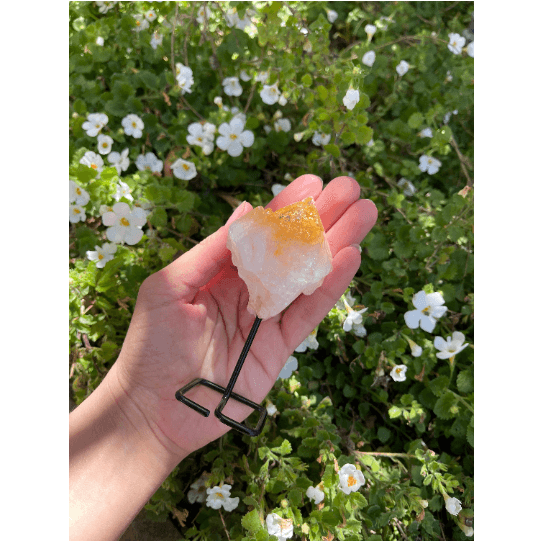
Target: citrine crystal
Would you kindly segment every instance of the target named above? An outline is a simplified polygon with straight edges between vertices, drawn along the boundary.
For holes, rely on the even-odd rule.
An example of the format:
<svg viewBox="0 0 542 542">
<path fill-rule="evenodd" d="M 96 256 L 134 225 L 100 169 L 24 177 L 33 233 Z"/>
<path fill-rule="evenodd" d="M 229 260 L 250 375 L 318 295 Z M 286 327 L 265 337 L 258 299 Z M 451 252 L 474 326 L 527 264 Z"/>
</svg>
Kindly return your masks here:
<svg viewBox="0 0 542 542">
<path fill-rule="evenodd" d="M 310 295 L 323 283 L 325 276 L 332 271 L 332 257 L 321 220 L 312 198 L 309 197 L 301 201 L 287 206 L 274 212 L 269 209 L 257 207 L 231 224 L 228 232 L 227 247 L 232 253 L 232 262 L 238 269 L 239 276 L 246 282 L 249 293 L 248 311 L 263 320 L 278 314 L 301 294 Z"/>
</svg>

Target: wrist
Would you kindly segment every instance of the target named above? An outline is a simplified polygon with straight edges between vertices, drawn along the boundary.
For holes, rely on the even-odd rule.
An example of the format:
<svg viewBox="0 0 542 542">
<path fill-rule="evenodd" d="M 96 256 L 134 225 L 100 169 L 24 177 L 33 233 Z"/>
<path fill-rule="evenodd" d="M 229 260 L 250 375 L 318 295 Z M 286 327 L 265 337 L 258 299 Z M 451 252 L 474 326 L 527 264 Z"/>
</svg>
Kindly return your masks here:
<svg viewBox="0 0 542 542">
<path fill-rule="evenodd" d="M 170 451 L 162 444 L 146 421 L 145 416 L 122 390 L 112 369 L 97 389 L 77 408 L 70 415 L 70 539 L 116 539 L 120 536 L 184 456 Z"/>
</svg>

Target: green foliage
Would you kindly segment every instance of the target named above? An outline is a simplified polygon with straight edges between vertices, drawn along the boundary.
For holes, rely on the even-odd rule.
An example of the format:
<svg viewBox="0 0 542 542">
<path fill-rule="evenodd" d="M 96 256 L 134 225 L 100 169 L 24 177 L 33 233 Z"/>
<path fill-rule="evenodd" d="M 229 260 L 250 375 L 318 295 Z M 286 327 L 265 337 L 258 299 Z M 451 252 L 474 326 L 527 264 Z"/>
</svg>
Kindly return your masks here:
<svg viewBox="0 0 542 542">
<path fill-rule="evenodd" d="M 70 29 L 70 179 L 90 195 L 84 207 L 86 220 L 70 224 L 70 381 L 75 401 L 80 404 L 100 383 L 120 353 L 142 281 L 225 224 L 237 200 L 265 206 L 272 198 L 271 187 L 310 172 L 327 181 L 346 174 L 357 181 L 362 198 L 370 199 L 378 209 L 378 222 L 362 243 L 362 263 L 350 286 L 349 304 L 354 312 L 364 309 L 362 327 L 344 331 L 348 310 L 334 306 L 317 328 L 318 349 L 296 354 L 300 369 L 287 380 L 279 379 L 267 397 L 278 409 L 256 439 L 232 432 L 182 461 L 146 506 L 150 517 L 160 522 L 182 508 L 190 514 L 182 535 L 188 540 L 269 540 L 265 519 L 271 512 L 293 521 L 294 539 L 401 540 L 467 539 L 457 525 L 473 515 L 474 380 L 473 59 L 465 53 L 454 55 L 446 47 L 449 32 L 463 33 L 472 22 L 473 3 L 405 2 L 231 2 L 209 3 L 207 23 L 197 22 L 199 2 L 117 2 L 104 13 L 96 2 L 70 2 Z M 119 202 L 143 208 L 148 214 L 142 239 L 134 245 L 119 244 L 112 259 L 100 268 L 86 254 L 108 242 L 103 214 L 115 204 L 120 180 L 127 185 L 133 200 L 123 196 Z M 235 107 L 246 116 L 245 129 L 254 133 L 254 143 L 236 158 L 215 146 L 210 154 L 187 142 L 189 124 L 206 121 L 218 127 L 233 118 Z M 96 136 L 89 136 L 83 126 L 91 113 L 105 113 L 110 120 L 99 132 L 112 138 L 112 152 L 128 149 L 129 169 L 118 172 L 104 156 L 101 172 L 80 162 L 88 151 L 98 153 Z M 219 513 L 203 504 L 189 504 L 186 492 L 204 471 L 210 474 L 206 487 L 228 482 L 241 501 L 235 511 Z M 404 314 L 414 309 L 412 296 L 421 291 L 442 294 L 447 309 L 432 333 L 406 326 Z M 435 336 L 450 337 L 457 330 L 470 345 L 451 360 L 436 358 Z M 339 468 L 355 464 L 367 482 L 348 496 L 339 487 Z M 171 67 L 180 62 L 194 70 L 192 91 L 183 94 Z M 267 104 L 260 95 L 264 85 L 256 76 L 268 73 L 267 86 L 276 83 L 286 103 Z M 136 114 L 145 122 L 141 139 L 125 134 L 121 122 L 127 114 Z M 169 168 L 179 157 L 195 164 L 196 177 L 182 181 Z M 159 173 L 136 168 L 136 160 L 150 151 L 164 164 Z M 225 77 L 239 77 L 243 69 L 251 80 L 239 79 L 242 95 L 226 96 L 222 82 Z M 133 15 L 152 8 L 158 17 L 136 33 Z M 444 508 L 444 493 L 460 498 L 464 510 L 454 518 Z M 423 154 L 438 159 L 442 164 L 434 175 L 418 169 Z M 246 14 L 255 24 L 244 29 L 229 25 L 226 16 L 235 10 L 241 20 Z M 359 90 L 360 100 L 351 110 L 342 104 L 349 87 Z M 320 487 L 326 497 L 318 506 L 306 496 L 308 487 Z M 406 380 L 396 381 L 389 375 L 396 365 L 407 365 Z M 377 54 L 372 68 L 361 61 L 370 49 Z M 291 122 L 290 131 L 274 129 L 280 117 Z M 411 65 L 402 77 L 394 69 L 402 59 Z M 164 37 L 154 50 L 150 42 L 155 31 Z M 378 28 L 370 41 L 364 29 L 368 23 Z M 398 184 L 401 177 L 413 183 L 415 193 Z M 415 358 L 409 340 L 423 349 Z M 338 17 L 330 24 L 327 10 L 336 10 Z M 423 129 L 430 128 L 433 137 L 421 137 Z M 330 137 L 320 145 L 315 133 Z"/>
</svg>

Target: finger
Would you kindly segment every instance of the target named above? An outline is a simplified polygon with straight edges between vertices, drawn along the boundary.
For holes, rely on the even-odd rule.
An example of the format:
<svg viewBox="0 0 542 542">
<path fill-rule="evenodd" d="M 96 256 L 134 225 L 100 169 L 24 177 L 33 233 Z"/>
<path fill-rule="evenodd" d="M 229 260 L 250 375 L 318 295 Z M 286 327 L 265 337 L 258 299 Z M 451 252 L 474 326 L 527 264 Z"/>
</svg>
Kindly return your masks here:
<svg viewBox="0 0 542 542">
<path fill-rule="evenodd" d="M 275 211 L 289 205 L 311 196 L 316 201 L 322 192 L 323 184 L 322 179 L 315 175 L 307 174 L 299 177 L 293 181 L 272 200 L 265 208 Z"/>
<path fill-rule="evenodd" d="M 280 324 L 284 341 L 291 353 L 325 317 L 348 287 L 360 266 L 361 258 L 359 250 L 355 247 L 348 246 L 342 249 L 332 260 L 333 270 L 324 280 L 324 284 L 311 295 L 307 296 L 302 294 L 290 305 L 283 315 Z"/>
<path fill-rule="evenodd" d="M 229 261 L 231 254 L 226 245 L 228 226 L 234 221 L 252 210 L 250 202 L 243 202 L 234 212 L 226 224 L 183 255 L 157 273 L 179 297 L 190 303 L 201 287 L 205 286 Z"/>
<path fill-rule="evenodd" d="M 342 215 L 353 203 L 359 200 L 360 194 L 360 188 L 358 182 L 351 178 L 346 176 L 341 176 L 330 181 L 315 202 L 317 208 L 323 225 L 326 232 Z"/>
<path fill-rule="evenodd" d="M 326 232 L 326 238 L 329 244 L 332 256 L 336 254 L 343 248 L 353 244 L 359 245 L 376 222 L 378 214 L 375 204 L 370 200 L 356 200 Z"/>
</svg>

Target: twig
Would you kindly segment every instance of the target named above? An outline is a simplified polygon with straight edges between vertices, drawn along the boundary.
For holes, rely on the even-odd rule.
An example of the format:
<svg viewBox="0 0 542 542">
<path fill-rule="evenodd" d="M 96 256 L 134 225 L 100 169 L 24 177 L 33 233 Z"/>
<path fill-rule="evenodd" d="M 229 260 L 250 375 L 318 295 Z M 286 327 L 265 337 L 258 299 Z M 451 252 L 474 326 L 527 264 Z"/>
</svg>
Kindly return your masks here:
<svg viewBox="0 0 542 542">
<path fill-rule="evenodd" d="M 205 121 L 206 119 L 196 111 L 184 97 L 182 94 L 178 97 L 180 97 L 181 102 L 189 108 L 200 120 Z"/>
<path fill-rule="evenodd" d="M 229 536 L 229 535 L 224 519 L 220 509 L 218 510 L 223 524 L 228 540 L 231 540 Z"/>
<path fill-rule="evenodd" d="M 470 169 L 472 169 L 470 162 L 466 156 L 462 154 L 458 147 L 457 143 L 452 134 L 450 141 L 453 147 L 457 154 L 460 161 L 460 165 L 463 172 L 467 179 L 467 186 L 473 188 L 473 182 L 468 174 L 466 166 L 469 166 Z"/>
</svg>

